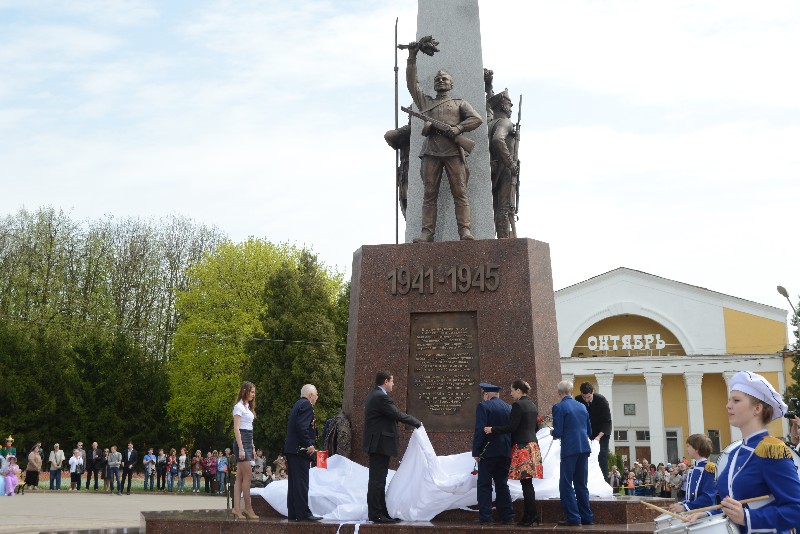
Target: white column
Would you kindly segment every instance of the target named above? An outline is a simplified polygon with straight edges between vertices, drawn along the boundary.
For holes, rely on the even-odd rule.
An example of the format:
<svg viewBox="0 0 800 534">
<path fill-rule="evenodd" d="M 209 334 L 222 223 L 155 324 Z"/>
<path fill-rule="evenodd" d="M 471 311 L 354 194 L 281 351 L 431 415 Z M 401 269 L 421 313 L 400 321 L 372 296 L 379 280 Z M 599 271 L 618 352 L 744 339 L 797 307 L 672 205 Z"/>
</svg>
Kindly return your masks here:
<svg viewBox="0 0 800 534">
<path fill-rule="evenodd" d="M 703 372 L 685 372 L 683 376 L 685 383 L 687 399 L 688 422 L 689 434 L 705 434 L 704 416 L 702 398 L 702 388 Z"/>
<path fill-rule="evenodd" d="M 741 431 L 736 427 L 730 425 L 731 438 L 731 442 L 733 442 L 742 439 Z M 726 388 L 728 391 L 728 395 L 730 392 L 730 381 L 737 372 L 727 371 L 729 372 L 723 372 L 722 374 L 726 384 Z M 722 443 L 721 445 L 723 449 L 727 444 Z M 727 397 L 726 400 L 727 403 Z"/>
<path fill-rule="evenodd" d="M 613 452 L 615 448 L 613 430 L 613 387 L 614 373 L 596 373 L 595 375 L 598 393 L 604 396 L 608 402 L 612 417 L 612 432 L 609 441 L 609 448 L 610 452 Z"/>
<path fill-rule="evenodd" d="M 666 452 L 662 392 L 662 373 L 643 373 L 646 383 L 650 440 L 651 458 L 648 460 L 658 462 L 666 460 Z"/>
<path fill-rule="evenodd" d="M 565 373 L 567 374 L 562 374 L 562 381 L 568 381 L 574 384 L 572 385 L 575 386 L 574 381 L 575 379 L 575 375 L 570 373 Z"/>
</svg>

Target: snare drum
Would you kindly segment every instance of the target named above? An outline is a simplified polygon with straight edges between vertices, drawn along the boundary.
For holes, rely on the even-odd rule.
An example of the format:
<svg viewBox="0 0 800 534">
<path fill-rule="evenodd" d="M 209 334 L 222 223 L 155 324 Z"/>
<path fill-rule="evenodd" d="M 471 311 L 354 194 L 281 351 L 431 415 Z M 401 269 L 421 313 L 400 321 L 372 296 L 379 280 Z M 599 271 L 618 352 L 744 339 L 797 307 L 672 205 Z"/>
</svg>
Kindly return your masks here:
<svg viewBox="0 0 800 534">
<path fill-rule="evenodd" d="M 667 514 L 663 514 L 655 518 L 655 532 L 659 533 L 664 532 L 669 528 L 678 525 L 686 525 L 687 523 L 671 515 Z"/>
<path fill-rule="evenodd" d="M 676 524 L 655 529 L 655 534 L 740 534 L 738 527 L 726 517 L 720 514 L 703 518 L 691 523 L 683 522 L 678 519 Z"/>
</svg>

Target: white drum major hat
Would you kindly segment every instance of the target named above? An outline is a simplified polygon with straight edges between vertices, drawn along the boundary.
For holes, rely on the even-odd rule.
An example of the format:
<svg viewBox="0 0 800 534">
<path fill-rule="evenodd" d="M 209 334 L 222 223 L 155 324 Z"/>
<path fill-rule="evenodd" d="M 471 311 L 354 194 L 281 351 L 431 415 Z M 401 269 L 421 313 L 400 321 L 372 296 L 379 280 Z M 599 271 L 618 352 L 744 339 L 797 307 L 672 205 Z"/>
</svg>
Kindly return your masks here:
<svg viewBox="0 0 800 534">
<path fill-rule="evenodd" d="M 731 380 L 730 385 L 730 391 L 739 391 L 747 394 L 772 406 L 774 411 L 772 421 L 784 416 L 789 407 L 783 402 L 781 396 L 765 378 L 758 374 L 747 371 L 742 371 L 735 374 Z"/>
</svg>

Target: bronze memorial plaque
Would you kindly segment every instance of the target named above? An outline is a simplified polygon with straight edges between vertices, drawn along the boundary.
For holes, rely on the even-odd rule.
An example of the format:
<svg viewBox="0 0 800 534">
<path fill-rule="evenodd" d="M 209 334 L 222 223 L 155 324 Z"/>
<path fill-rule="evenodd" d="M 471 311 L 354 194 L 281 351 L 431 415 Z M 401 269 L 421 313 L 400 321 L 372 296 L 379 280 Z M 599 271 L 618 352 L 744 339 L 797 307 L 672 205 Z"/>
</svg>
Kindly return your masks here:
<svg viewBox="0 0 800 534">
<path fill-rule="evenodd" d="M 407 398 L 407 411 L 421 420 L 428 431 L 474 430 L 475 410 L 480 398 L 479 376 L 477 311 L 458 312 L 412 313 L 411 319 Z"/>
</svg>

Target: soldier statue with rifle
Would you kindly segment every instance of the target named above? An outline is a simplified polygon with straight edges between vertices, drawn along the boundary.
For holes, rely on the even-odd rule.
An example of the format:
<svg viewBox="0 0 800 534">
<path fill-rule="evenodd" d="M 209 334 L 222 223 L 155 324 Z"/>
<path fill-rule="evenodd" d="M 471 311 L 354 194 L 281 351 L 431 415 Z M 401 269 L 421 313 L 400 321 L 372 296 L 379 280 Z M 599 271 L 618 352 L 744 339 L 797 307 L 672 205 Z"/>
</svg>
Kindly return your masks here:
<svg viewBox="0 0 800 534">
<path fill-rule="evenodd" d="M 495 227 L 497 238 L 516 238 L 516 218 L 519 190 L 519 179 L 518 140 L 519 122 L 516 126 L 510 119 L 513 105 L 506 90 L 492 95 L 487 98 L 487 107 L 493 111 L 493 118 L 489 124 L 489 145 Z M 491 93 L 487 88 L 487 96 Z"/>
<path fill-rule="evenodd" d="M 426 137 L 421 153 L 421 175 L 424 186 L 421 233 L 413 242 L 433 242 L 435 234 L 438 196 L 442 173 L 446 170 L 455 207 L 455 212 L 460 239 L 465 240 L 474 239 L 471 230 L 471 213 L 467 190 L 468 172 L 466 158 L 475 143 L 463 134 L 479 127 L 484 121 L 468 102 L 450 95 L 453 85 L 452 75 L 443 70 L 438 71 L 434 78 L 435 98 L 425 94 L 420 85 L 417 76 L 416 59 L 419 51 L 432 56 L 438 44 L 430 35 L 417 42 L 399 46 L 409 50 L 406 74 L 407 86 L 419 113 L 403 108 L 408 113 L 427 122 L 421 133 Z"/>
</svg>

